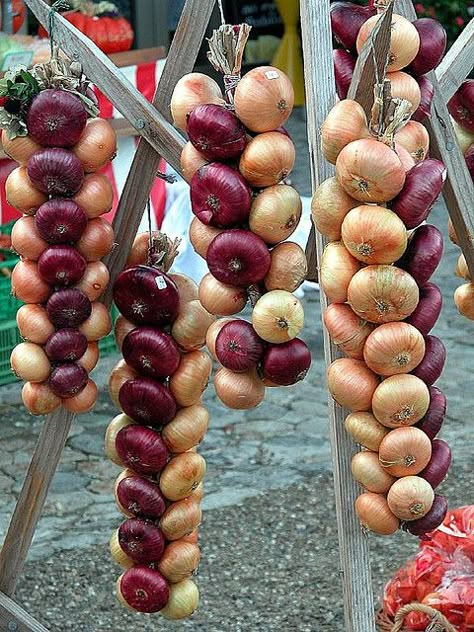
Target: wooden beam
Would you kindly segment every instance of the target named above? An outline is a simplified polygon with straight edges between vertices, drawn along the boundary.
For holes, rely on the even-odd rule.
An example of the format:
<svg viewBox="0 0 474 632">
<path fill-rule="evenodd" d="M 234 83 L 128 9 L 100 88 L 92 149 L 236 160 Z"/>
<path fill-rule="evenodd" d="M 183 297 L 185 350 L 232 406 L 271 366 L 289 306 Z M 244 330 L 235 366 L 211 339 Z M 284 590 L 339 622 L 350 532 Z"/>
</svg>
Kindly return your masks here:
<svg viewBox="0 0 474 632">
<path fill-rule="evenodd" d="M 473 17 L 463 30 L 457 39 L 448 51 L 436 70 L 436 76 L 443 99 L 447 103 L 451 98 L 472 70 L 474 66 L 474 19 Z"/>
<path fill-rule="evenodd" d="M 108 57 L 117 68 L 121 68 L 150 62 L 166 58 L 166 50 L 164 46 L 159 46 L 150 48 L 133 50 L 110 54 Z"/>
<path fill-rule="evenodd" d="M 144 137 L 174 168 L 179 168 L 179 162 L 175 158 L 179 156 L 184 143 L 183 138 L 177 131 L 145 98 L 123 75 L 112 62 L 94 43 L 60 15 L 56 14 L 54 18 L 55 40 L 62 50 L 73 60 L 80 62 L 87 77 L 96 84 L 122 115 L 127 118 L 140 135 Z M 25 0 L 28 6 L 45 28 L 48 28 L 48 18 L 51 8 L 42 0 Z"/>
<path fill-rule="evenodd" d="M 49 632 L 48 630 L 11 599 L 4 594 L 0 592 L 0 630 L 3 632 Z"/>
<path fill-rule="evenodd" d="M 351 474 L 351 459 L 357 448 L 343 427 L 347 412 L 329 398 L 329 419 L 333 465 L 336 505 L 336 516 L 341 560 L 345 621 L 344 631 L 349 632 L 375 632 L 374 610 L 368 541 L 354 512 L 354 501 L 361 491 Z M 303 49 L 305 68 L 309 150 L 313 190 L 324 180 L 334 175 L 334 168 L 325 159 L 321 151 L 320 128 L 329 111 L 334 105 L 336 96 L 332 54 L 332 43 L 329 12 L 330 0 L 301 0 L 301 20 Z M 341 354 L 332 343 L 323 325 L 326 364 L 329 364 Z M 316 248 L 319 260 L 325 245 L 325 239 L 316 231 Z M 329 302 L 321 289 L 321 309 L 325 308 Z"/>
</svg>

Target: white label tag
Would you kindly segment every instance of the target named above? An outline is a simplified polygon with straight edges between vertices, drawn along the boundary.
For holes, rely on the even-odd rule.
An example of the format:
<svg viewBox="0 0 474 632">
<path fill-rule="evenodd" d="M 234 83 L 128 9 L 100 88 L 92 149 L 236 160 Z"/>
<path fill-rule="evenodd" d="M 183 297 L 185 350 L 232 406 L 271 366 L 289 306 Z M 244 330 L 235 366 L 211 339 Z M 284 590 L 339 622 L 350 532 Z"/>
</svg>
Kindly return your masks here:
<svg viewBox="0 0 474 632">
<path fill-rule="evenodd" d="M 166 280 L 162 277 L 160 276 L 156 278 L 156 283 L 157 285 L 159 290 L 165 289 L 167 286 Z"/>
<path fill-rule="evenodd" d="M 33 51 L 17 51 L 15 52 L 6 53 L 3 58 L 1 69 L 2 72 L 4 72 L 14 68 L 20 65 L 28 67 L 31 63 L 33 56 Z"/>
<path fill-rule="evenodd" d="M 265 73 L 265 77 L 268 79 L 276 79 L 279 77 L 279 73 L 275 70 L 270 70 L 272 71 L 266 71 Z"/>
</svg>

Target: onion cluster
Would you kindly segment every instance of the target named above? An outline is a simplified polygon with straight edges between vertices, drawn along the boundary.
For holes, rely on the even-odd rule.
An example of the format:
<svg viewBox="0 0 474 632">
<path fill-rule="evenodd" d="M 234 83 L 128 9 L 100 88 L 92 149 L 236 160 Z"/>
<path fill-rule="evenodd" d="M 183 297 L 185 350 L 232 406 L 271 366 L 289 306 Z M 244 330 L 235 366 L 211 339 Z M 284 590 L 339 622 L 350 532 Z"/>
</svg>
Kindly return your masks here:
<svg viewBox="0 0 474 632">
<path fill-rule="evenodd" d="M 433 492 L 446 475 L 451 459 L 450 447 L 437 436 L 445 416 L 446 398 L 434 384 L 441 374 L 445 360 L 445 347 L 439 338 L 430 334 L 441 310 L 441 291 L 430 279 L 441 259 L 443 245 L 441 231 L 425 222 L 443 186 L 446 168 L 439 160 L 427 159 L 428 135 L 419 122 L 408 122 L 390 139 L 383 139 L 369 126 L 364 112 L 358 103 L 343 98 L 331 111 L 322 127 L 322 149 L 326 159 L 336 165 L 336 176 L 323 182 L 316 191 L 312 203 L 312 213 L 316 227 L 329 241 L 321 259 L 320 282 L 330 302 L 323 315 L 325 325 L 332 340 L 346 356 L 331 363 L 327 372 L 328 387 L 336 403 L 351 410 L 345 421 L 346 430 L 364 450 L 353 457 L 352 474 L 366 491 L 356 501 L 355 508 L 362 524 L 376 533 L 389 536 L 402 525 L 411 533 L 421 535 L 436 528 L 444 518 L 447 503 Z M 424 30 L 418 28 L 421 20 L 411 24 L 399 16 L 394 16 L 395 31 L 391 45 L 394 66 L 386 77 L 392 81 L 405 65 L 430 71 L 422 62 Z M 336 37 L 350 49 L 347 37 L 354 24 L 346 21 L 354 10 L 365 21 L 371 9 L 337 2 L 331 4 Z M 351 36 L 358 50 L 379 17 L 374 14 Z"/>
<path fill-rule="evenodd" d="M 116 150 L 116 135 L 110 124 L 103 119 L 89 118 L 81 100 L 72 93 L 59 89 L 45 89 L 34 97 L 26 113 L 28 136 L 9 139 L 5 130 L 2 135 L 4 150 L 20 164 L 10 175 L 5 185 L 8 201 L 24 214 L 15 224 L 12 234 L 12 248 L 22 257 L 12 273 L 12 293 L 25 304 L 18 310 L 17 321 L 20 333 L 25 340 L 14 349 L 11 356 L 12 368 L 16 375 L 26 381 L 23 390 L 23 402 L 30 412 L 38 415 L 51 413 L 62 404 L 71 412 L 86 412 L 94 406 L 97 396 L 97 387 L 88 375 L 98 361 L 98 341 L 111 330 L 109 311 L 97 300 L 106 288 L 110 274 L 101 260 L 113 248 L 114 236 L 111 225 L 100 216 L 112 207 L 113 193 L 111 183 L 96 171 L 113 158 Z"/>
<path fill-rule="evenodd" d="M 140 234 L 136 238 L 125 269 L 114 284 L 114 300 L 121 313 L 115 325 L 116 339 L 124 357 L 111 373 L 109 385 L 111 397 L 121 411 L 110 423 L 106 436 L 106 451 L 110 459 L 124 468 L 115 485 L 115 495 L 118 508 L 127 518 L 113 534 L 110 543 L 112 558 L 126 569 L 117 584 L 118 597 L 128 607 L 141 612 L 159 612 L 171 620 L 189 617 L 198 606 L 198 589 L 190 579 L 199 564 L 200 551 L 197 541 L 197 529 L 201 521 L 202 480 L 206 469 L 204 458 L 195 451 L 207 431 L 209 414 L 200 401 L 211 371 L 211 359 L 203 350 L 208 329 L 216 318 L 202 307 L 198 297 L 198 286 L 189 278 L 180 274 L 169 274 L 149 265 L 149 234 Z"/>
<path fill-rule="evenodd" d="M 292 385 L 305 377 L 311 362 L 309 348 L 297 337 L 303 326 L 304 314 L 300 301 L 292 294 L 303 282 L 307 273 L 305 253 L 297 244 L 287 240 L 297 227 L 301 216 L 301 199 L 293 187 L 281 183 L 292 170 L 295 158 L 294 144 L 283 127 L 292 110 L 294 98 L 292 84 L 286 75 L 276 68 L 266 66 L 253 69 L 241 78 L 235 89 L 232 107 L 226 107 L 214 82 L 211 87 L 209 78 L 192 73 L 176 86 L 172 101 L 172 111 L 175 123 L 190 137 L 181 157 L 182 170 L 191 187 L 191 205 L 195 216 L 190 227 L 190 240 L 196 252 L 206 260 L 209 270 L 199 286 L 199 298 L 204 308 L 214 315 L 227 317 L 239 314 L 250 299 L 253 307 L 251 323 L 238 319 L 220 319 L 208 332 L 208 347 L 221 365 L 214 378 L 217 396 L 228 408 L 251 409 L 263 401 L 266 386 Z"/>
</svg>

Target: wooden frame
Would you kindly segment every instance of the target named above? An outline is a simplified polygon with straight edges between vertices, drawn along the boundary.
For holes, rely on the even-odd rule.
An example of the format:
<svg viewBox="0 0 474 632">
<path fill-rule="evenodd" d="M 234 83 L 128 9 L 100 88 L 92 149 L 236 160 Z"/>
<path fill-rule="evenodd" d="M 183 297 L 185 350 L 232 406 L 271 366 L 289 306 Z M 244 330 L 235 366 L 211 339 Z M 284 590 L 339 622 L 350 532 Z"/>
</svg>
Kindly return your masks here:
<svg viewBox="0 0 474 632">
<path fill-rule="evenodd" d="M 102 300 L 110 306 L 113 281 L 122 269 L 150 193 L 161 156 L 179 171 L 179 156 L 185 141 L 170 124 L 169 101 L 177 80 L 192 69 L 216 0 L 187 0 L 152 105 L 121 75 L 114 63 L 74 27 L 60 16 L 55 16 L 55 36 L 61 48 L 73 59 L 81 61 L 86 74 L 118 108 L 141 137 L 119 204 L 114 223 L 117 242 L 121 245 L 108 256 L 107 261 L 111 274 L 110 284 Z M 46 497 L 74 418 L 72 414 L 59 410 L 46 418 L 0 553 L 0 629 L 19 632 L 48 632 L 45 628 L 12 600 Z M 343 429 L 344 411 L 329 399 L 329 417 L 335 484 L 346 632 L 375 632 L 368 542 L 353 511 L 353 502 L 359 490 L 350 473 L 350 461 L 355 447 Z M 473 213 L 468 204 L 474 195 L 474 188 L 457 143 L 446 109 L 446 102 L 467 75 L 474 37 L 473 20 L 455 45 L 456 55 L 449 55 L 432 78 L 435 86 L 434 115 L 429 125 L 433 153 L 439 152 L 448 168 L 449 175 L 445 196 L 455 229 L 460 237 L 470 270 L 474 274 L 474 249 L 470 235 L 474 235 Z M 319 128 L 335 100 L 329 8 L 329 0 L 301 0 L 303 46 L 307 78 L 308 130 L 313 188 L 322 180 L 332 175 L 332 168 L 319 153 Z M 356 68 L 351 94 L 367 107 L 370 102 L 375 69 L 371 58 L 361 55 Z M 374 33 L 379 64 L 388 50 L 389 16 Z M 321 235 L 316 235 L 313 228 L 309 242 L 310 263 L 314 270 L 325 243 Z M 50 9 L 43 0 L 26 0 L 27 4 L 45 27 Z M 411 0 L 396 0 L 395 9 L 413 20 L 414 9 Z M 338 354 L 325 331 L 324 341 L 326 362 L 331 362 Z M 328 303 L 321 293 L 323 307 Z"/>
</svg>

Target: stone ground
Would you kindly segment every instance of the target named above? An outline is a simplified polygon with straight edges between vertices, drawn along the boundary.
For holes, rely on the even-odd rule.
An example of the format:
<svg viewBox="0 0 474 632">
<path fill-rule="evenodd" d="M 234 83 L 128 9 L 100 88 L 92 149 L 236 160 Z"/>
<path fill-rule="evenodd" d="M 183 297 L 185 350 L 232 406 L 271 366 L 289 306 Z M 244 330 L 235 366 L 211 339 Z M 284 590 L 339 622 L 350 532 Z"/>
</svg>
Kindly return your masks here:
<svg viewBox="0 0 474 632">
<path fill-rule="evenodd" d="M 201 608 L 188 622 L 176 624 L 125 612 L 115 601 L 112 585 L 119 572 L 108 557 L 108 535 L 121 521 L 113 500 L 113 482 L 120 469 L 108 461 L 103 454 L 103 434 L 115 411 L 106 392 L 106 376 L 119 356 L 104 359 L 94 374 L 101 388 L 99 401 L 94 411 L 78 419 L 72 430 L 30 552 L 28 563 L 17 592 L 18 601 L 54 632 L 104 632 L 190 629 L 209 632 L 300 631 L 340 631 L 344 629 L 327 419 L 319 298 L 316 291 L 304 296 L 307 323 L 302 336 L 313 348 L 313 366 L 305 382 L 289 389 L 268 389 L 265 403 L 251 412 L 228 411 L 217 401 L 211 385 L 204 399 L 211 412 L 211 427 L 200 450 L 209 464 L 205 482 L 204 519 L 201 529 L 202 560 L 197 579 L 201 592 Z M 443 263 L 433 279 L 441 285 L 445 301 L 441 318 L 434 332 L 444 340 L 448 351 L 447 365 L 439 384 L 449 398 L 448 414 L 443 435 L 454 448 L 454 463 L 450 477 L 442 486 L 452 506 L 474 503 L 471 361 L 473 348 L 473 324 L 458 315 L 451 298 L 458 281 L 453 272 L 457 251 L 447 239 Z M 0 536 L 4 534 L 42 422 L 27 415 L 19 402 L 19 385 L 0 388 Z M 370 536 L 375 595 L 379 596 L 383 583 L 417 547 L 416 539 L 402 533 L 388 539 Z M 310 195 L 303 111 L 297 110 L 289 128 L 299 148 L 299 160 L 293 181 L 303 195 Z M 446 210 L 440 202 L 433 212 L 432 221 L 445 231 Z"/>
</svg>

